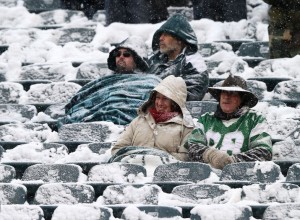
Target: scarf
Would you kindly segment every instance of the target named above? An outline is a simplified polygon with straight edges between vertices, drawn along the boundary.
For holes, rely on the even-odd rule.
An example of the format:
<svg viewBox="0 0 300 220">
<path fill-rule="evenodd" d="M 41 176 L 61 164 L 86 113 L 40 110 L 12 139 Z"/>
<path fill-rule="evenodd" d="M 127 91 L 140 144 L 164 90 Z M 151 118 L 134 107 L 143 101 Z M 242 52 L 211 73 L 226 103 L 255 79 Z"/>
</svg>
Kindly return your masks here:
<svg viewBox="0 0 300 220">
<path fill-rule="evenodd" d="M 157 123 L 158 123 L 167 121 L 176 116 L 180 114 L 177 112 L 167 112 L 163 113 L 157 112 L 155 108 L 150 108 L 149 111 L 150 113 L 154 119 L 157 125 Z"/>
<path fill-rule="evenodd" d="M 218 104 L 217 109 L 214 114 L 215 117 L 220 119 L 223 120 L 229 120 L 234 118 L 238 118 L 242 116 L 244 114 L 249 110 L 249 107 L 248 106 L 244 106 L 240 108 L 238 108 L 235 112 L 227 114 L 228 113 L 224 113 L 220 107 L 220 104 L 219 106 Z"/>
</svg>

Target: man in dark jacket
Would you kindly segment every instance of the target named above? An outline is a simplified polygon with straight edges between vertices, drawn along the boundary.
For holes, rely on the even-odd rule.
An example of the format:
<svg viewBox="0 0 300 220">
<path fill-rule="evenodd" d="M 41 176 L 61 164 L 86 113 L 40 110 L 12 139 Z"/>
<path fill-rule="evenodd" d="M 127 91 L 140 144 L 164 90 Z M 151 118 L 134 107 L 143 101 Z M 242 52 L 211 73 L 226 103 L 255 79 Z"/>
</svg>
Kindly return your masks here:
<svg viewBox="0 0 300 220">
<path fill-rule="evenodd" d="M 202 100 L 207 90 L 209 81 L 206 65 L 201 55 L 197 53 L 198 49 L 197 36 L 186 18 L 182 15 L 176 14 L 170 18 L 153 34 L 152 47 L 154 54 L 150 57 L 149 62 L 150 69 L 149 69 L 148 73 L 157 75 L 163 79 L 164 78 L 170 75 L 179 76 L 185 80 L 187 86 L 188 94 L 187 100 L 190 101 Z"/>
<path fill-rule="evenodd" d="M 263 1 L 271 5 L 271 7 L 269 10 L 269 36 L 270 54 L 270 58 L 278 58 L 293 57 L 298 54 L 300 54 L 300 0 L 265 0 Z"/>
</svg>

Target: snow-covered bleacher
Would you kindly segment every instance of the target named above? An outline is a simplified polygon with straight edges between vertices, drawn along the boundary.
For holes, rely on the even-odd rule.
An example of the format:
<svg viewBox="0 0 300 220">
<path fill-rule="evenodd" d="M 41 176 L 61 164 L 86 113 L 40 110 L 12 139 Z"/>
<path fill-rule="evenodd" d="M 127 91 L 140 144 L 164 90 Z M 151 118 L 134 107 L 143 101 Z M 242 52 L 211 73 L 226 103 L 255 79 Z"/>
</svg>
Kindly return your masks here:
<svg viewBox="0 0 300 220">
<path fill-rule="evenodd" d="M 88 19 L 83 12 L 61 9 L 59 1 L 0 0 L 0 144 L 4 149 L 0 165 L 0 219 L 81 219 L 156 219 L 161 218 L 184 219 L 300 219 L 299 209 L 300 203 L 300 70 L 300 56 L 282 59 L 268 59 L 267 6 L 260 0 L 248 0 L 248 20 L 220 23 L 205 19 L 190 20 L 199 40 L 199 52 L 204 58 L 208 67 L 211 87 L 218 84 L 231 73 L 244 77 L 248 81 L 249 89 L 258 95 L 259 102 L 255 109 L 262 112 L 268 120 L 274 144 L 273 161 L 244 163 L 229 165 L 222 171 L 211 169 L 207 164 L 195 163 L 185 163 L 155 166 L 149 168 L 138 165 L 109 163 L 111 143 L 116 140 L 125 127 L 105 121 L 64 125 L 57 128 L 57 118 L 64 116 L 64 104 L 84 85 L 94 79 L 111 74 L 106 63 L 108 53 L 116 42 L 120 42 L 130 35 L 140 35 L 151 49 L 152 34 L 162 24 L 124 24 L 116 23 L 106 26 L 103 12 L 96 13 L 93 19 Z M 201 114 L 216 109 L 216 101 L 207 94 L 202 102 L 189 102 L 187 105 L 195 119 Z"/>
</svg>

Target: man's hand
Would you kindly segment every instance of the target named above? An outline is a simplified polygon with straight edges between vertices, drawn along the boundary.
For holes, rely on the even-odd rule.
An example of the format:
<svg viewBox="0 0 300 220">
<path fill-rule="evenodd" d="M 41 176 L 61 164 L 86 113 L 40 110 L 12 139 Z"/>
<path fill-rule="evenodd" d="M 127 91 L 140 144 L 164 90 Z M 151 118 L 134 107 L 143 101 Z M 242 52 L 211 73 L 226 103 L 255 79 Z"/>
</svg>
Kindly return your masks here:
<svg viewBox="0 0 300 220">
<path fill-rule="evenodd" d="M 214 148 L 208 148 L 203 154 L 203 160 L 205 163 L 209 163 L 212 167 L 219 169 L 223 169 L 227 164 L 235 163 L 234 162 L 233 158 L 226 153 Z"/>
</svg>

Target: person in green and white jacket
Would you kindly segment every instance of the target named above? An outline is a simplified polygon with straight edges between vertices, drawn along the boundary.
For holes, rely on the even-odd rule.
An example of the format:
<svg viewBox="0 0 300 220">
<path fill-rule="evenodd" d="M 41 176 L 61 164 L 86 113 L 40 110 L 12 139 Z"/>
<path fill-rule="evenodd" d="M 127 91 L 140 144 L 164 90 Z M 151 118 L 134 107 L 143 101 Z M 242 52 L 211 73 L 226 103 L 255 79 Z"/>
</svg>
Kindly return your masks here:
<svg viewBox="0 0 300 220">
<path fill-rule="evenodd" d="M 189 160 L 207 163 L 213 167 L 219 169 L 223 169 L 227 164 L 240 162 L 253 161 L 268 161 L 272 159 L 272 143 L 270 135 L 267 132 L 267 126 L 265 118 L 261 114 L 251 109 L 258 103 L 258 98 L 251 92 L 247 90 L 247 85 L 245 80 L 238 76 L 230 75 L 223 83 L 220 87 L 209 87 L 208 91 L 219 103 L 216 111 L 203 114 L 198 120 L 198 124 L 189 137 L 186 144 L 189 149 Z"/>
</svg>

